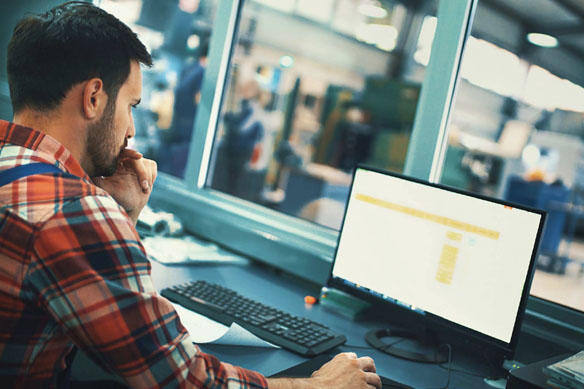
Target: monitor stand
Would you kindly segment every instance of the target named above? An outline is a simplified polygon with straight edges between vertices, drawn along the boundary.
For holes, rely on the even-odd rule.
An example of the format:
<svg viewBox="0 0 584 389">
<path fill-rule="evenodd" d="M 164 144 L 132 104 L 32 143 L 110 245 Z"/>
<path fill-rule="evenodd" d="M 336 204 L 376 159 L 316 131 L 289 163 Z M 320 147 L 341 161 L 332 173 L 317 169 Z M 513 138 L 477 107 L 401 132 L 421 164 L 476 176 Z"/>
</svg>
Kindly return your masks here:
<svg viewBox="0 0 584 389">
<path fill-rule="evenodd" d="M 365 336 L 366 341 L 373 347 L 385 353 L 401 359 L 405 359 L 417 362 L 437 364 L 445 363 L 449 361 L 449 355 L 451 351 L 445 344 L 440 345 L 437 341 L 435 336 L 428 330 L 418 331 L 403 329 L 379 329 L 369 331 Z M 383 342 L 383 338 L 391 338 L 390 342 Z"/>
</svg>

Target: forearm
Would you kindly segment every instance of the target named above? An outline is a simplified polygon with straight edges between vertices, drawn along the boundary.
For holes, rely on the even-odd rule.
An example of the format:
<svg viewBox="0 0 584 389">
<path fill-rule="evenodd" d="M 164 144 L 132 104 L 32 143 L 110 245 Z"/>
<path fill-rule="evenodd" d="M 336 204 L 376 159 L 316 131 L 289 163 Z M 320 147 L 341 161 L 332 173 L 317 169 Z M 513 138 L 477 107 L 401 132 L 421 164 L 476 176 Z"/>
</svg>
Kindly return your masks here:
<svg viewBox="0 0 584 389">
<path fill-rule="evenodd" d="M 312 380 L 307 378 L 272 378 L 267 380 L 269 389 L 317 389 L 313 384 Z"/>
<path fill-rule="evenodd" d="M 44 223 L 42 228 L 35 233 L 31 268 L 25 281 L 38 296 L 39 303 L 59 326 L 59 337 L 65 335 L 103 367 L 126 380 L 129 387 L 158 387 L 161 380 L 174 387 L 194 387 L 208 382 L 210 387 L 219 388 L 229 381 L 229 387 L 267 389 L 267 382 L 261 374 L 221 362 L 212 356 L 201 352 L 194 344 L 181 324 L 170 302 L 156 293 L 150 275 L 150 265 L 135 229 L 128 222 L 128 217 L 112 197 L 101 194 L 86 197 L 66 203 L 56 215 Z"/>
</svg>

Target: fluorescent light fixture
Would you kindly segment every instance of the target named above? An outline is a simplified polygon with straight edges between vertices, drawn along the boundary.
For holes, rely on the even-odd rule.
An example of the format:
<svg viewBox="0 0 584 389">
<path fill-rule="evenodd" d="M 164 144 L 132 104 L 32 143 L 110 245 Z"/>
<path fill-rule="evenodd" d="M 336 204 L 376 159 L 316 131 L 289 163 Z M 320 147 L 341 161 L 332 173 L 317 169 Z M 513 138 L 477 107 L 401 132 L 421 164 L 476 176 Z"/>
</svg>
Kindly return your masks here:
<svg viewBox="0 0 584 389">
<path fill-rule="evenodd" d="M 289 68 L 293 66 L 294 62 L 294 58 L 288 55 L 286 55 L 281 57 L 279 62 L 281 67 L 285 68 Z"/>
<path fill-rule="evenodd" d="M 361 41 L 372 44 L 385 51 L 390 51 L 394 49 L 397 43 L 398 31 L 394 26 L 377 24 L 363 24 L 356 29 L 356 38 Z"/>
<path fill-rule="evenodd" d="M 550 35 L 541 33 L 528 33 L 527 36 L 528 41 L 533 44 L 539 46 L 549 48 L 558 47 L 558 40 L 554 37 Z"/>
<path fill-rule="evenodd" d="M 387 11 L 383 8 L 381 6 L 369 3 L 363 3 L 365 4 L 361 4 L 358 8 L 358 12 L 365 16 L 373 18 L 383 18 L 387 15 Z"/>
</svg>

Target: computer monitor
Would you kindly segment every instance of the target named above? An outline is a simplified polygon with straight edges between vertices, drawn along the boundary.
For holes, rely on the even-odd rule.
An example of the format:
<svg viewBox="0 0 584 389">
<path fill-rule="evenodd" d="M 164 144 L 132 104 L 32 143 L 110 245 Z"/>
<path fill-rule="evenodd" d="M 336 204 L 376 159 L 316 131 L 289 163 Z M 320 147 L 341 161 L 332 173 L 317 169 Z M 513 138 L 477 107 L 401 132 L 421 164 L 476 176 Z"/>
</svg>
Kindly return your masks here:
<svg viewBox="0 0 584 389">
<path fill-rule="evenodd" d="M 458 338 L 461 333 L 474 341 L 494 347 L 508 357 L 514 350 L 532 279 L 537 249 L 545 218 L 544 212 L 392 173 L 360 166 L 355 171 L 330 277 L 327 285 L 376 302 L 392 311 L 392 318 L 399 322 L 403 314 L 411 322 L 423 323 L 427 329 L 454 332 Z"/>
</svg>

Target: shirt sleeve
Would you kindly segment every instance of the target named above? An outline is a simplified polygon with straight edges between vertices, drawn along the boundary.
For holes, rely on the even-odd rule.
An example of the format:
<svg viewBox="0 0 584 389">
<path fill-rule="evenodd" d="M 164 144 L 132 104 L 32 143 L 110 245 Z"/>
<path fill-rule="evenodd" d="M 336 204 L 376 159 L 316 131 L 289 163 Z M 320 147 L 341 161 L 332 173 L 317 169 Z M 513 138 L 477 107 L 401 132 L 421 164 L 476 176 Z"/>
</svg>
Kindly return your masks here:
<svg viewBox="0 0 584 389">
<path fill-rule="evenodd" d="M 77 346 L 85 351 L 96 363 L 124 378 L 131 387 L 257 388 L 267 388 L 267 381 L 261 374 L 221 362 L 216 358 L 202 352 L 191 340 L 169 301 L 157 294 L 151 282 L 149 261 L 137 234 L 128 216 L 110 196 L 86 196 L 67 203 L 39 229 L 36 235 L 26 280 L 29 287 L 38 294 L 40 303 Z"/>
</svg>

